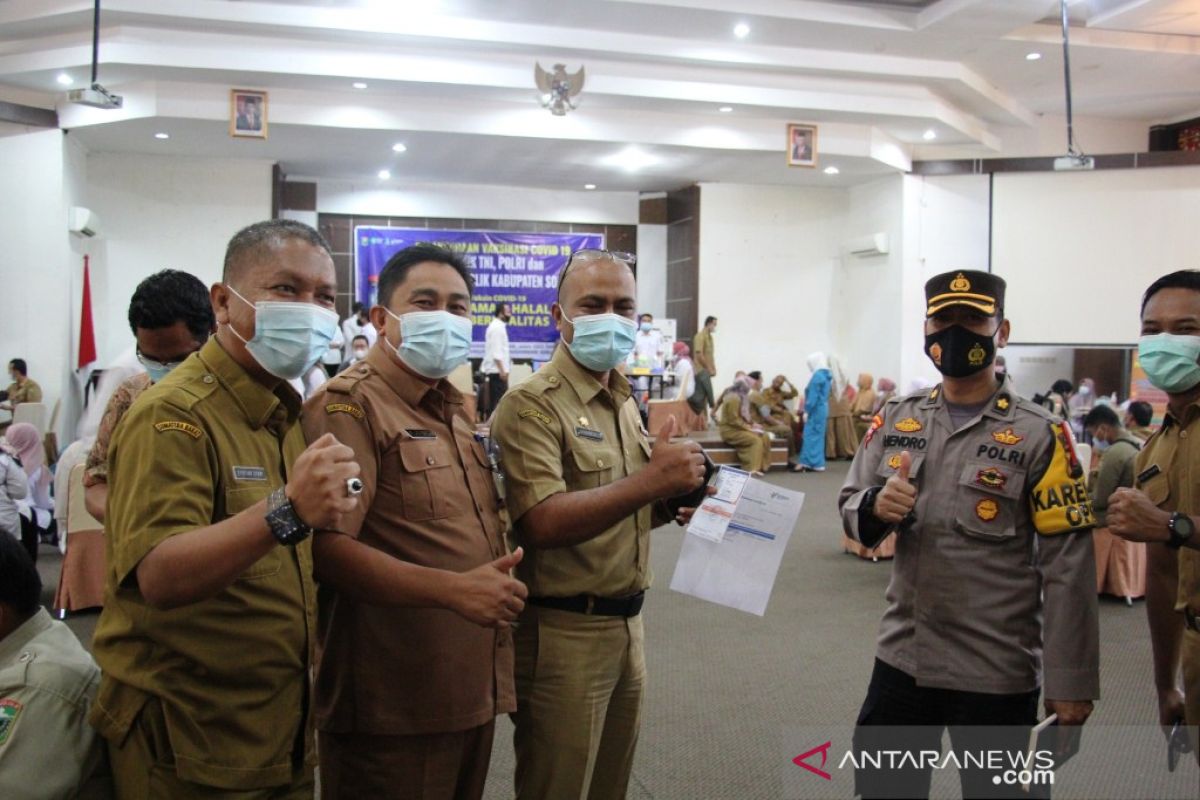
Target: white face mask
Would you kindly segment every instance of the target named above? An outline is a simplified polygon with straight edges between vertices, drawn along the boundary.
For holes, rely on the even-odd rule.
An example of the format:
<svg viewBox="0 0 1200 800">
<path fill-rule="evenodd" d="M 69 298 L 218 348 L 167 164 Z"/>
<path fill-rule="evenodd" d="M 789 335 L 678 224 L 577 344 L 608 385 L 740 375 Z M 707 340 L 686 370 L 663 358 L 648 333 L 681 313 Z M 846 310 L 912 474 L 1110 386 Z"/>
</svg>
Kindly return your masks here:
<svg viewBox="0 0 1200 800">
<path fill-rule="evenodd" d="M 368 351 L 365 349 L 356 349 L 352 352 L 355 359 L 360 360 L 366 357 Z"/>
</svg>

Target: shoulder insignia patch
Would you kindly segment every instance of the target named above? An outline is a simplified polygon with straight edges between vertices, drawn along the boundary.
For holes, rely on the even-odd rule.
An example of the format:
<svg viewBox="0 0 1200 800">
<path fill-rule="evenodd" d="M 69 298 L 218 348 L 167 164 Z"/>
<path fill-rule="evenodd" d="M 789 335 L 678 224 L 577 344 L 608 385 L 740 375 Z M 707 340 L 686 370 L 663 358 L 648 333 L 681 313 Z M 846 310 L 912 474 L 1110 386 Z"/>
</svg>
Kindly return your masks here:
<svg viewBox="0 0 1200 800">
<path fill-rule="evenodd" d="M 992 432 L 991 437 L 1000 444 L 1011 446 L 1015 445 L 1023 441 L 1025 437 L 1015 433 L 1012 426 L 1004 430 Z"/>
<path fill-rule="evenodd" d="M 0 746 L 5 745 L 10 738 L 23 708 L 23 703 L 11 698 L 0 699 Z"/>
<path fill-rule="evenodd" d="M 345 403 L 330 403 L 325 406 L 326 414 L 342 413 L 346 413 L 352 416 L 356 419 L 363 419 L 365 415 L 363 410 L 356 405 Z"/>
<path fill-rule="evenodd" d="M 177 431 L 185 433 L 195 439 L 201 438 L 203 434 L 202 430 L 196 426 L 186 422 L 180 421 L 163 421 L 154 423 L 154 427 L 158 432 Z"/>
<path fill-rule="evenodd" d="M 869 426 L 863 437 L 862 444 L 864 448 L 869 445 L 876 431 L 883 426 L 883 417 L 877 414 L 873 416 Z"/>
<path fill-rule="evenodd" d="M 934 387 L 927 398 L 931 401 L 936 400 L 940 393 L 940 387 Z"/>
<path fill-rule="evenodd" d="M 518 412 L 518 417 L 522 419 L 530 418 L 531 417 L 537 419 L 547 425 L 551 425 L 553 421 L 550 416 L 539 410 L 530 408 L 528 409 L 524 409 Z"/>
<path fill-rule="evenodd" d="M 989 499 L 982 499 L 975 505 L 975 513 L 980 520 L 987 522 L 994 520 L 999 514 L 999 507 L 996 501 Z"/>
<path fill-rule="evenodd" d="M 1011 404 L 1010 398 L 1006 395 L 1000 395 L 995 402 L 995 409 L 999 411 L 1004 412 L 1008 410 Z"/>
<path fill-rule="evenodd" d="M 922 423 L 913 417 L 909 417 L 901 420 L 894 425 L 895 430 L 907 433 L 911 433 L 921 431 L 923 427 Z"/>
</svg>

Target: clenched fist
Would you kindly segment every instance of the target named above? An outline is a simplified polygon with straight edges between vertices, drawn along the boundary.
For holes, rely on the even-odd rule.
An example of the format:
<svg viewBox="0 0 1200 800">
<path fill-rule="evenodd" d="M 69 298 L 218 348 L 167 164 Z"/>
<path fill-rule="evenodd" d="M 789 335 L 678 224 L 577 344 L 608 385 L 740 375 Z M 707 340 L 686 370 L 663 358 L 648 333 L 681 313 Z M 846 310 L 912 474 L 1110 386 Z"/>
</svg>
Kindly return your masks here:
<svg viewBox="0 0 1200 800">
<path fill-rule="evenodd" d="M 351 448 L 340 443 L 332 433 L 326 433 L 316 440 L 298 457 L 292 470 L 292 477 L 285 487 L 285 493 L 302 522 L 318 530 L 336 528 L 342 514 L 352 512 L 359 502 L 357 496 L 348 496 L 347 481 L 361 473 Z"/>
</svg>

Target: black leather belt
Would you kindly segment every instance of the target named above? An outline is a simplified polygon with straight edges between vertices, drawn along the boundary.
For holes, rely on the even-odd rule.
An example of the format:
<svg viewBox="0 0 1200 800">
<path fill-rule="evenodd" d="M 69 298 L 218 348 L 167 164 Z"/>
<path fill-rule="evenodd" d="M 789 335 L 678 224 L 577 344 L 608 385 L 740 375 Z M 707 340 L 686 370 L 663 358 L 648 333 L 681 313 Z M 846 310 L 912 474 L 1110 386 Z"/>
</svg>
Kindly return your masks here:
<svg viewBox="0 0 1200 800">
<path fill-rule="evenodd" d="M 1195 611 L 1190 607 L 1185 607 L 1184 614 L 1187 627 L 1194 631 L 1200 633 L 1200 620 L 1196 611 Z"/>
<path fill-rule="evenodd" d="M 589 595 L 578 595 L 571 597 L 530 597 L 529 602 L 537 606 L 587 615 L 612 616 L 629 618 L 638 615 L 642 609 L 646 592 L 642 591 L 633 595 L 617 598 L 608 598 Z"/>
</svg>

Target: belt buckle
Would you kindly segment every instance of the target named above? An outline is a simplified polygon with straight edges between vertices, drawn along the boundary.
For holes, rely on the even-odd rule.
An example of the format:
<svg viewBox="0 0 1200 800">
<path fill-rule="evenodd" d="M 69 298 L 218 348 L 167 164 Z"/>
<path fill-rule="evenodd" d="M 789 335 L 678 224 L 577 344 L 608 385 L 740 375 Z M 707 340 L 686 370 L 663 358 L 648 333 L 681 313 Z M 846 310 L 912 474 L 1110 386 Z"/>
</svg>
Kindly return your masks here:
<svg viewBox="0 0 1200 800">
<path fill-rule="evenodd" d="M 591 616 L 594 612 L 595 599 L 596 599 L 594 595 L 587 595 L 586 600 L 586 605 L 584 613 Z"/>
</svg>

